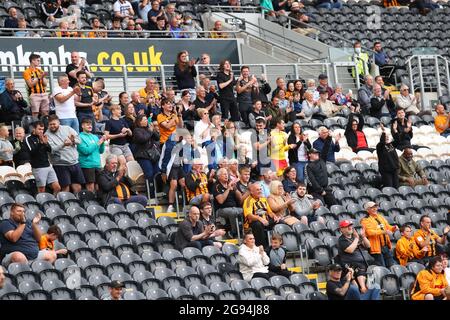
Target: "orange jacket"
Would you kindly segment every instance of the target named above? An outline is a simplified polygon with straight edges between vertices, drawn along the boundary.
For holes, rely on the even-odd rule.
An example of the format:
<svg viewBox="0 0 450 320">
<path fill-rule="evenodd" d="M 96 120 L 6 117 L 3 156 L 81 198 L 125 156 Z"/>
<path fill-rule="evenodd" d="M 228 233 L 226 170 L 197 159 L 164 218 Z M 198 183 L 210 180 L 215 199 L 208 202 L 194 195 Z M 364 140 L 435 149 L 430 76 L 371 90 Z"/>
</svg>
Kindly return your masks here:
<svg viewBox="0 0 450 320">
<path fill-rule="evenodd" d="M 436 247 L 436 242 L 439 238 L 439 237 L 432 229 L 430 232 L 426 232 L 421 229 L 420 229 L 415 232 L 415 233 L 413 237 L 416 243 L 419 247 L 419 248 L 422 247 L 425 240 L 428 236 L 430 238 L 429 247 L 428 245 L 429 250 L 425 254 L 425 256 L 429 257 L 433 257 L 437 254 Z"/>
<path fill-rule="evenodd" d="M 402 266 L 406 266 L 409 260 L 411 260 L 415 258 L 420 259 L 425 256 L 425 252 L 420 249 L 417 245 L 413 237 L 409 239 L 403 236 L 397 241 L 395 250 L 396 256 Z"/>
<path fill-rule="evenodd" d="M 418 273 L 412 292 L 412 297 L 411 295 L 412 300 L 424 300 L 426 294 L 431 294 L 436 297 L 441 296 L 441 289 L 447 288 L 448 283 L 443 273 L 437 275 L 433 270 L 424 269 Z"/>
<path fill-rule="evenodd" d="M 390 239 L 388 234 L 384 234 L 384 230 L 388 230 L 394 233 L 395 228 L 389 224 L 383 216 L 379 214 L 375 216 L 369 216 L 365 218 L 361 219 L 360 224 L 364 227 L 365 231 L 367 237 L 370 242 L 370 254 L 381 254 L 381 248 L 386 245 L 390 249 L 392 248 Z"/>
</svg>

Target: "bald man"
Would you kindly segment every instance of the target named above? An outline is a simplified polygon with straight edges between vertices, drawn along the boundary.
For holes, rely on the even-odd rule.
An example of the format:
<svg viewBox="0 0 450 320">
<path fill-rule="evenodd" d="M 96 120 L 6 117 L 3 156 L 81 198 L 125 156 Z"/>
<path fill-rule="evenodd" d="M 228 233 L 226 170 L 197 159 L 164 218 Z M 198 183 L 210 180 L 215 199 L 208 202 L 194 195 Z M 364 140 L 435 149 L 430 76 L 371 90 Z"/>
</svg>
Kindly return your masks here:
<svg viewBox="0 0 450 320">
<path fill-rule="evenodd" d="M 73 88 L 77 83 L 78 81 L 76 76 L 77 72 L 81 71 L 85 71 L 86 73 L 87 78 L 90 79 L 94 76 L 92 72 L 90 72 L 87 62 L 84 58 L 81 58 L 79 53 L 75 51 L 71 53 L 71 64 L 67 65 L 65 74 L 66 73 L 68 75 L 69 79 L 69 86 Z"/>
</svg>

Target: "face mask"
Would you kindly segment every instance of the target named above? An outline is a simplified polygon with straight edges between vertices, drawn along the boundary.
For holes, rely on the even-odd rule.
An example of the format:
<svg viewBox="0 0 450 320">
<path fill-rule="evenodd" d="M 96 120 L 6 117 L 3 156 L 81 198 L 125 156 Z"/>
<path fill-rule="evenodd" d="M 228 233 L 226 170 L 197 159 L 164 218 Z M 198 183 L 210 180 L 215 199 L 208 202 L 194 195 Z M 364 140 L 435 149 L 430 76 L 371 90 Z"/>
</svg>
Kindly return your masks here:
<svg viewBox="0 0 450 320">
<path fill-rule="evenodd" d="M 357 47 L 359 48 L 355 48 L 355 52 L 358 54 L 362 53 L 361 52 L 361 48 Z"/>
</svg>

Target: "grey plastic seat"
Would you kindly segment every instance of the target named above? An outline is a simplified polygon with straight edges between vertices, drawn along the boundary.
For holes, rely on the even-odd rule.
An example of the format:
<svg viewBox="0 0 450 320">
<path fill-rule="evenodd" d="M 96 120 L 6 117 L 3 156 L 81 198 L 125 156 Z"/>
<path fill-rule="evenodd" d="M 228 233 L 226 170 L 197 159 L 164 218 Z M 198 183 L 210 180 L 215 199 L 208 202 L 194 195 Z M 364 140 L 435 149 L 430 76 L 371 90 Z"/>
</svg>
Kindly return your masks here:
<svg viewBox="0 0 450 320">
<path fill-rule="evenodd" d="M 212 293 L 210 289 L 206 286 L 202 284 L 193 284 L 189 286 L 189 290 L 190 294 L 194 296 L 199 300 L 217 300 L 218 298 L 217 294 Z"/>
<path fill-rule="evenodd" d="M 169 299 L 169 297 L 165 290 L 159 289 L 150 289 L 146 291 L 146 298 L 149 300 L 165 300 Z"/>
<path fill-rule="evenodd" d="M 192 300 L 196 298 L 191 294 L 190 294 L 186 288 L 182 287 L 170 287 L 168 290 L 168 294 L 172 299 L 185 300 Z"/>
</svg>

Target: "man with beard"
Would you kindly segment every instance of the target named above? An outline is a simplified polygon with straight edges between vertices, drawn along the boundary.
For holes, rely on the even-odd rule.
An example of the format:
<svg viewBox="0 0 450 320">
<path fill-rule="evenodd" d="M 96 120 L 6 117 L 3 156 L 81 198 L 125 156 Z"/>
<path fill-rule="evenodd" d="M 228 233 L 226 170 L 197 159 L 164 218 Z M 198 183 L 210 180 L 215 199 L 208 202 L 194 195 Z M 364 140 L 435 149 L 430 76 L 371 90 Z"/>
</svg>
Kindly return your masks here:
<svg viewBox="0 0 450 320">
<path fill-rule="evenodd" d="M 62 191 L 69 191 L 71 186 L 73 193 L 81 192 L 81 185 L 86 183 L 85 182 L 84 176 L 78 161 L 79 157 L 77 149 L 77 146 L 81 141 L 76 131 L 68 126 L 60 125 L 59 118 L 55 115 L 50 115 L 48 129 L 46 133 L 48 137 L 48 141 L 51 148 L 50 159 L 57 176 L 62 189 Z"/>
<path fill-rule="evenodd" d="M 79 125 L 81 125 L 83 119 L 87 118 L 91 119 L 93 128 L 95 131 L 95 120 L 93 110 L 94 101 L 93 100 L 93 94 L 94 96 L 93 88 L 87 84 L 87 73 L 84 71 L 77 71 L 76 76 L 78 81 L 78 85 L 81 89 L 81 93 L 77 94 L 75 97 L 76 114 L 78 119 Z M 79 130 L 81 133 L 82 129 L 80 126 Z"/>
</svg>

